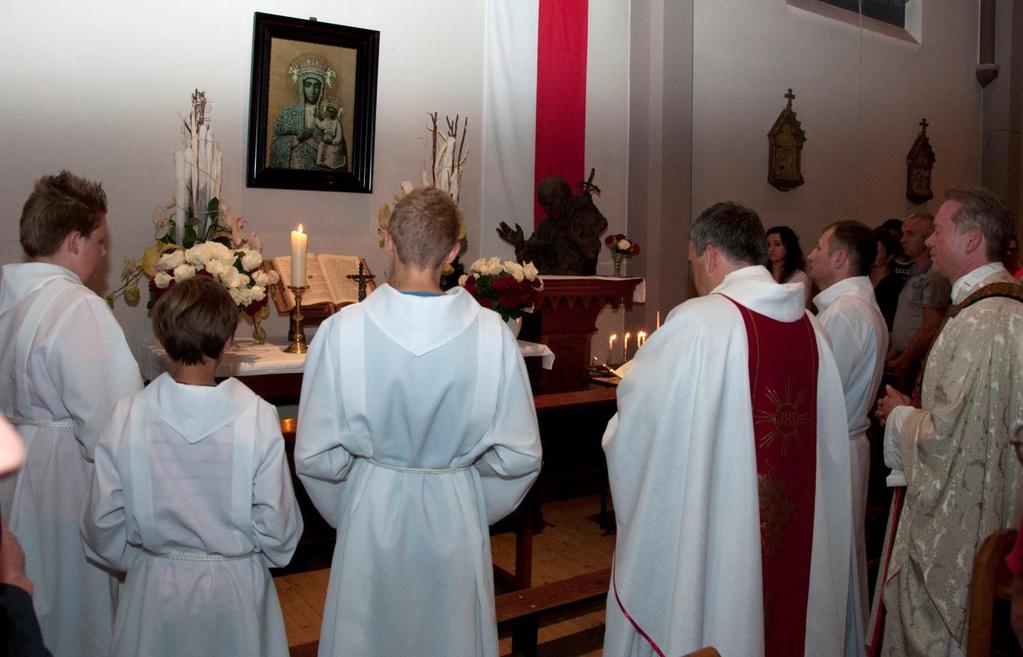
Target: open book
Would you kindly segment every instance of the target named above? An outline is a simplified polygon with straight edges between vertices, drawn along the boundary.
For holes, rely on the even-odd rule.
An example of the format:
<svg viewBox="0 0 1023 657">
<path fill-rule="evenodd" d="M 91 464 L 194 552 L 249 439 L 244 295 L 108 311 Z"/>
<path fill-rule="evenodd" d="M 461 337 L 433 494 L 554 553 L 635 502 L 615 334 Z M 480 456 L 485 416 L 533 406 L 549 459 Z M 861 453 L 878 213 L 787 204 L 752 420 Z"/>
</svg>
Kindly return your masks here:
<svg viewBox="0 0 1023 657">
<path fill-rule="evenodd" d="M 358 301 L 358 283 L 347 276 L 359 273 L 359 264 L 363 263 L 363 273 L 367 275 L 371 273 L 364 260 L 360 257 L 334 254 L 317 254 L 308 253 L 306 258 L 307 284 L 308 288 L 302 298 L 303 313 L 318 317 L 320 313 L 305 313 L 307 308 L 323 308 L 323 316 L 330 315 L 341 307 Z M 281 281 L 274 289 L 272 295 L 278 312 L 282 314 L 288 313 L 294 308 L 295 298 L 288 286 L 291 281 L 291 257 L 281 256 L 271 259 L 271 266 L 279 273 Z M 369 282 L 366 289 L 367 294 L 375 288 L 374 282 Z"/>
</svg>

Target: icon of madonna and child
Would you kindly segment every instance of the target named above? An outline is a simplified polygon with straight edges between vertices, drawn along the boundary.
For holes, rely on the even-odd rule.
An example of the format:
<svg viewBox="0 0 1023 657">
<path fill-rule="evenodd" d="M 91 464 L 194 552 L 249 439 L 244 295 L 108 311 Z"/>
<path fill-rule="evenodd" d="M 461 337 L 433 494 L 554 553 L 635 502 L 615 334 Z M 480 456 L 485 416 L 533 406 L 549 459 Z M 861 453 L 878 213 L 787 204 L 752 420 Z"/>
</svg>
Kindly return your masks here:
<svg viewBox="0 0 1023 657">
<path fill-rule="evenodd" d="M 284 108 L 278 115 L 274 125 L 270 147 L 269 166 L 275 168 L 345 172 L 349 170 L 348 150 L 342 123 L 345 108 L 343 102 L 327 94 L 327 90 L 335 87 L 339 81 L 334 65 L 320 55 L 305 54 L 294 59 L 288 67 L 287 78 L 297 89 L 298 103 Z"/>
</svg>

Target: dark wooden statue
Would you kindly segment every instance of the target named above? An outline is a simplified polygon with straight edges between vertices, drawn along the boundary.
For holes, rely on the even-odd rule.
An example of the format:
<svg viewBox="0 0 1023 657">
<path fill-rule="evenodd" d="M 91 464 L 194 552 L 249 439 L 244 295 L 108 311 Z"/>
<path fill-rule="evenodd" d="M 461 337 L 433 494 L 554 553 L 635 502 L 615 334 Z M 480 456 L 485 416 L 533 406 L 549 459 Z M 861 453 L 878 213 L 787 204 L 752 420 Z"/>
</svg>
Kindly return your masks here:
<svg viewBox="0 0 1023 657">
<path fill-rule="evenodd" d="M 600 235 L 608 228 L 607 220 L 596 207 L 592 199 L 593 192 L 599 193 L 599 189 L 592 182 L 595 173 L 592 169 L 588 180 L 581 183 L 581 193 L 574 197 L 567 182 L 559 177 L 548 178 L 540 183 L 537 198 L 546 215 L 532 236 L 526 241 L 520 225 L 516 223 L 514 230 L 502 221 L 497 230 L 499 237 L 514 247 L 517 259 L 520 263 L 532 262 L 541 274 L 556 275 L 595 275 L 598 256 L 602 245 Z"/>
<path fill-rule="evenodd" d="M 782 191 L 788 191 L 803 184 L 804 180 L 801 171 L 801 151 L 806 140 L 806 136 L 792 108 L 792 101 L 796 97 L 789 88 L 785 96 L 788 104 L 776 120 L 768 134 L 769 140 L 769 168 L 768 183 Z"/>
<path fill-rule="evenodd" d="M 906 157 L 907 163 L 907 173 L 906 198 L 916 204 L 921 204 L 933 198 L 933 193 L 931 189 L 931 177 L 933 166 L 936 160 L 934 152 L 927 135 L 926 130 L 929 125 L 925 117 L 920 123 L 922 129 Z"/>
</svg>

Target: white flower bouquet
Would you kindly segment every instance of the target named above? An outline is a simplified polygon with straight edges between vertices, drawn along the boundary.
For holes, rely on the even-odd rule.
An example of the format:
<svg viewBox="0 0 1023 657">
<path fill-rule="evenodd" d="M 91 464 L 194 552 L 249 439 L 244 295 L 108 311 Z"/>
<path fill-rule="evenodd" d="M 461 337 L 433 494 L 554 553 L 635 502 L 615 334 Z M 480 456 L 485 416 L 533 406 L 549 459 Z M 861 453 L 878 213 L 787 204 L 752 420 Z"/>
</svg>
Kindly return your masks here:
<svg viewBox="0 0 1023 657">
<path fill-rule="evenodd" d="M 210 276 L 226 288 L 242 313 L 254 326 L 253 334 L 257 341 L 265 342 L 266 334 L 260 322 L 268 316 L 268 287 L 277 283 L 280 278 L 275 271 L 264 271 L 258 237 L 253 233 L 246 239 L 243 218 L 231 216 L 216 197 L 220 189 L 221 155 L 206 117 L 206 99 L 202 91 L 193 93 L 192 113 L 186 125 L 188 148 L 176 154 L 177 189 L 174 203 L 167 207 L 171 215 L 158 217 L 154 222 L 156 242 L 145 250 L 141 258 L 126 260 L 121 276 L 122 285 L 105 296 L 111 307 L 119 296 L 133 307 L 140 302 L 139 284 L 144 276 L 148 281 L 149 297 L 146 309 L 151 309 L 157 299 L 177 282 L 196 276 Z M 183 228 L 179 242 L 179 223 Z"/>
</svg>

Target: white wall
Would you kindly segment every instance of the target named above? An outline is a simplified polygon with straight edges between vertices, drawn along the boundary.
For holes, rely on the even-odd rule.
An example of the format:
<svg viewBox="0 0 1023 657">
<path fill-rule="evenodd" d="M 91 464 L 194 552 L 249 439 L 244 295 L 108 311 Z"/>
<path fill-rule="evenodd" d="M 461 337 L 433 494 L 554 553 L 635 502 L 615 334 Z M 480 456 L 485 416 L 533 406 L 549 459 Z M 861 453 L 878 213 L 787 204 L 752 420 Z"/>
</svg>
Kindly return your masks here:
<svg viewBox="0 0 1023 657">
<path fill-rule="evenodd" d="M 495 237 L 496 224 L 509 216 L 481 217 L 484 1 L 457 0 L 305 0 L 300 2 L 231 0 L 220 3 L 192 0 L 175 2 L 48 0 L 44 3 L 14 3 L 0 25 L 0 110 L 7 119 L 0 128 L 0 213 L 9 221 L 0 241 L 0 264 L 21 260 L 16 223 L 35 178 L 64 168 L 104 183 L 109 199 L 109 222 L 112 234 L 109 269 L 97 287 L 116 287 L 122 260 L 139 255 L 152 240 L 151 219 L 172 199 L 174 188 L 173 153 L 181 147 L 180 118 L 187 114 L 192 89 L 204 89 L 212 104 L 212 127 L 225 155 L 222 201 L 260 234 L 267 257 L 286 253 L 289 230 L 301 220 L 310 232 L 310 251 L 361 254 L 381 281 L 386 262 L 376 234 L 376 211 L 398 191 L 401 180 L 417 180 L 427 158 L 426 112 L 469 116 L 468 155 L 460 204 L 466 218 L 470 244 L 467 261 L 482 255 L 512 255 Z M 253 15 L 255 11 L 372 29 L 381 31 L 373 194 L 360 194 L 245 188 Z M 590 0 L 589 68 L 599 83 L 587 86 L 590 103 L 599 105 L 587 115 L 586 167 L 596 167 L 603 195 L 598 201 L 614 232 L 625 230 L 627 186 L 628 58 L 623 44 L 627 43 L 629 5 L 619 0 Z M 115 312 L 134 344 L 148 338 L 148 322 L 142 309 L 118 305 Z M 273 317 L 268 324 L 271 340 L 282 342 L 287 331 L 286 319 Z M 529 226 L 530 216 L 518 220 Z"/>
<path fill-rule="evenodd" d="M 377 247 L 376 220 L 378 208 L 395 194 L 402 179 L 417 180 L 425 161 L 426 112 L 470 116 L 469 154 L 461 203 L 467 220 L 471 248 L 479 243 L 480 157 L 482 102 L 482 3 L 457 0 L 395 0 L 384 3 L 343 0 L 207 2 L 203 0 L 163 2 L 49 0 L 44 3 L 11 3 L 0 27 L 0 88 L 0 112 L 5 118 L 0 133 L 4 156 L 0 161 L 0 214 L 8 221 L 0 245 L 0 264 L 21 260 L 16 221 L 35 178 L 65 168 L 103 182 L 108 195 L 112 240 L 106 286 L 115 286 L 123 258 L 138 255 L 151 240 L 154 209 L 172 200 L 174 187 L 173 152 L 181 147 L 180 117 L 187 115 L 191 90 L 204 89 L 211 101 L 213 129 L 224 153 L 223 201 L 262 237 L 265 255 L 286 254 L 288 230 L 301 219 L 309 228 L 311 250 L 363 254 L 378 277 L 384 273 L 383 251 Z M 255 10 L 381 31 L 377 104 L 374 193 L 358 194 L 245 188 L 245 168 L 253 20 Z M 116 314 L 133 341 L 144 334 L 148 323 L 143 310 L 117 305 Z M 287 322 L 275 318 L 270 324 L 271 338 L 284 339 Z"/>
<path fill-rule="evenodd" d="M 858 219 L 872 226 L 891 216 L 900 217 L 919 207 L 934 212 L 946 188 L 955 182 L 978 183 L 981 175 L 981 91 L 974 77 L 977 43 L 977 7 L 975 2 L 924 2 L 917 43 L 874 32 L 787 4 L 784 0 L 721 0 L 694 3 L 693 213 L 698 213 L 716 201 L 735 200 L 757 210 L 766 226 L 786 223 L 798 231 L 805 250 L 814 243 L 824 225 L 839 219 Z M 796 95 L 794 108 L 807 136 L 801 165 L 806 184 L 788 192 L 780 192 L 767 184 L 768 131 L 785 104 L 784 94 L 790 86 Z M 937 158 L 931 183 L 936 198 L 922 207 L 905 200 L 906 156 L 916 137 L 922 116 L 931 124 L 928 133 Z"/>
</svg>

